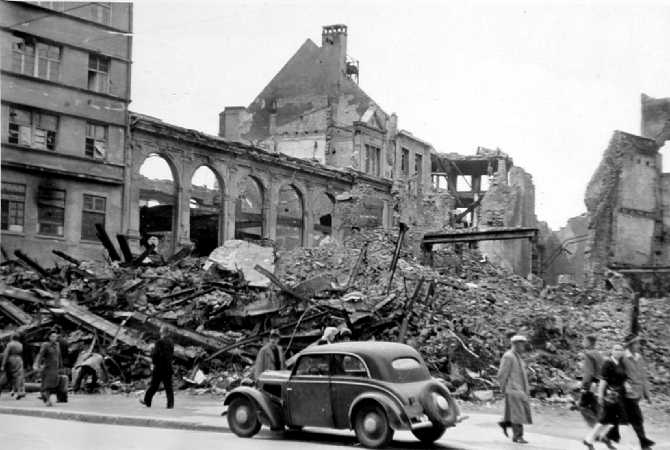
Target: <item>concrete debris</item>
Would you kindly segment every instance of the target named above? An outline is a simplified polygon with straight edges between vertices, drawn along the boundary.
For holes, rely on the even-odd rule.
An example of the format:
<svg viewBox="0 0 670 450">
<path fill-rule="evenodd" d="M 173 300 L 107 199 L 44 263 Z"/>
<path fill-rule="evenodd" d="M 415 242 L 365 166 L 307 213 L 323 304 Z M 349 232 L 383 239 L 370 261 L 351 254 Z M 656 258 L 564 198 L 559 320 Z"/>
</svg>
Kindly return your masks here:
<svg viewBox="0 0 670 450">
<path fill-rule="evenodd" d="M 233 272 L 241 271 L 249 286 L 266 288 L 270 286 L 270 280 L 253 268 L 258 265 L 270 271 L 274 271 L 274 249 L 271 247 L 265 247 L 249 242 L 241 240 L 227 240 L 222 246 L 215 249 L 209 256 L 208 260 L 203 268 L 207 271 L 212 264 L 216 264 L 219 269 L 224 271 Z"/>
</svg>

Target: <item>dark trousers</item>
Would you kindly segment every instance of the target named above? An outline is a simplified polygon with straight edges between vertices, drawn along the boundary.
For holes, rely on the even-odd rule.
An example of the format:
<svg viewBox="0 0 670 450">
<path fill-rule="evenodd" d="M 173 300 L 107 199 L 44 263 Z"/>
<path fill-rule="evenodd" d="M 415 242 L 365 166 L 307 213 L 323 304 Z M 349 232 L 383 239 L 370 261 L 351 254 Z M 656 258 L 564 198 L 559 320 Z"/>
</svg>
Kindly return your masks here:
<svg viewBox="0 0 670 450">
<path fill-rule="evenodd" d="M 153 398 L 161 383 L 163 384 L 167 399 L 167 408 L 173 408 L 174 404 L 174 397 L 172 381 L 172 372 L 173 371 L 159 368 L 154 368 L 151 380 L 150 385 L 145 394 L 144 400 L 145 406 L 150 406 Z"/>
<path fill-rule="evenodd" d="M 89 376 L 92 378 L 91 385 L 93 388 L 97 387 L 97 375 L 96 370 L 88 366 L 81 366 L 78 374 L 76 380 L 75 378 L 74 383 L 73 390 L 78 391 L 81 387 L 81 383 Z"/>
<path fill-rule="evenodd" d="M 507 421 L 503 421 L 499 422 L 500 425 L 507 428 L 511 427 L 512 429 L 513 434 L 512 439 L 522 438 L 523 436 L 524 429 L 522 424 L 515 424 L 511 422 Z"/>
<path fill-rule="evenodd" d="M 641 447 L 644 448 L 648 447 L 652 443 L 646 436 L 643 423 L 643 416 L 639 404 L 639 399 L 624 398 L 623 405 L 624 403 L 624 408 L 628 421 L 634 430 L 639 440 Z"/>
<path fill-rule="evenodd" d="M 580 398 L 579 405 L 582 416 L 589 427 L 593 427 L 598 423 L 598 419 L 600 408 L 595 395 L 590 391 L 584 391 Z M 618 425 L 614 425 L 608 432 L 605 438 L 618 443 L 620 440 L 620 434 Z"/>
</svg>

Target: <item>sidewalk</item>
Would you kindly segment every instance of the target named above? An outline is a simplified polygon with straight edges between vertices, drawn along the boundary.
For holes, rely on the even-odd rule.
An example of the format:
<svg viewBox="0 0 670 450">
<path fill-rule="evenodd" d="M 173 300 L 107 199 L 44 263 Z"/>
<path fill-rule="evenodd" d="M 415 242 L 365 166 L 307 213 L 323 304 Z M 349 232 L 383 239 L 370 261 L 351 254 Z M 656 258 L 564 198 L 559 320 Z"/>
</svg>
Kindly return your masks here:
<svg viewBox="0 0 670 450">
<path fill-rule="evenodd" d="M 220 415 L 224 410 L 223 399 L 210 396 L 196 396 L 175 392 L 175 409 L 165 408 L 166 400 L 164 394 L 160 391 L 154 398 L 152 407 L 148 408 L 139 403 L 139 396 L 131 394 L 97 395 L 70 395 L 68 403 L 54 403 L 53 407 L 46 407 L 35 392 L 20 400 L 12 399 L 7 392 L 0 397 L 0 414 L 20 415 L 95 423 L 162 428 L 183 429 L 202 431 L 229 432 L 226 417 Z"/>
</svg>

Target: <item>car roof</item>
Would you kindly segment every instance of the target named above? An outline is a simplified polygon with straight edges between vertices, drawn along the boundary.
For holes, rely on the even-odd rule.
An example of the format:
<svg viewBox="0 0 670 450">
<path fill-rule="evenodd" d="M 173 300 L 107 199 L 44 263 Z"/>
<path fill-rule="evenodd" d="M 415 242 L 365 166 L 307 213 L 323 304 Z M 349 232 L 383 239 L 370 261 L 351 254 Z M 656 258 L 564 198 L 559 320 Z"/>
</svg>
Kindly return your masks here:
<svg viewBox="0 0 670 450">
<path fill-rule="evenodd" d="M 352 353 L 366 358 L 364 359 L 383 358 L 389 360 L 401 357 L 420 357 L 417 351 L 409 345 L 392 342 L 382 341 L 350 341 L 321 345 L 317 345 L 309 347 L 302 352 L 303 354 L 340 353 L 344 352 Z"/>
</svg>

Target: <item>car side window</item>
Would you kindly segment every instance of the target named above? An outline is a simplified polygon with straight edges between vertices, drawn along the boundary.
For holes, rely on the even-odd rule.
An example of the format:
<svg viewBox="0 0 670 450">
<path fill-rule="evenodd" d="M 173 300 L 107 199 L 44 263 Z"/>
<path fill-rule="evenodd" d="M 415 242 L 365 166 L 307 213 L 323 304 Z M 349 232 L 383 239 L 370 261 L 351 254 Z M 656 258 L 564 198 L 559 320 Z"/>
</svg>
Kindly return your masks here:
<svg viewBox="0 0 670 450">
<path fill-rule="evenodd" d="M 301 375 L 314 376 L 329 376 L 329 355 L 307 355 L 302 357 L 301 357 L 296 368 L 295 375 L 297 376 Z"/>
<path fill-rule="evenodd" d="M 363 362 L 357 357 L 350 355 L 335 354 L 337 355 L 333 355 L 333 375 L 340 376 L 368 377 L 367 369 Z"/>
</svg>

